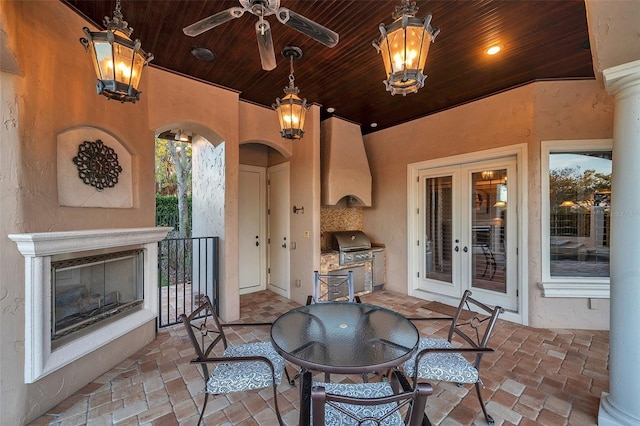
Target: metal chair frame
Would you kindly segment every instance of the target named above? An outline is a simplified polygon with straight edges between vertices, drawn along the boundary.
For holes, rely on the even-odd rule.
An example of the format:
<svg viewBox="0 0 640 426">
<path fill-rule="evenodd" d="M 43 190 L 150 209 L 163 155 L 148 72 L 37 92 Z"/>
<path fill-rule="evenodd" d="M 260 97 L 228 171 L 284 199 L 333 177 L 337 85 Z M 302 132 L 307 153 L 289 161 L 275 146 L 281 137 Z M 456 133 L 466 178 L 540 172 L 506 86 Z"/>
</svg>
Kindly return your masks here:
<svg viewBox="0 0 640 426">
<path fill-rule="evenodd" d="M 205 386 L 210 376 L 209 369 L 209 364 L 237 362 L 242 363 L 257 361 L 265 363 L 271 370 L 275 412 L 280 426 L 284 425 L 279 411 L 277 393 L 276 373 L 273 364 L 270 359 L 264 356 L 228 356 L 224 357 L 210 356 L 215 347 L 221 342 L 225 351 L 229 345 L 224 331 L 224 327 L 265 326 L 270 326 L 272 323 L 244 323 L 222 324 L 216 314 L 210 299 L 206 296 L 202 296 L 200 305 L 190 315 L 182 314 L 180 316 L 196 353 L 196 358 L 192 359 L 189 363 L 201 365 Z M 205 398 L 198 422 L 200 426 L 208 402 L 209 394 L 205 388 Z M 290 384 L 291 382 L 288 372 L 285 367 L 284 372 Z M 200 333 L 200 340 L 195 336 Z"/>
<path fill-rule="evenodd" d="M 501 306 L 491 307 L 471 297 L 472 291 L 466 290 L 463 295 L 454 317 L 410 318 L 412 320 L 448 320 L 452 322 L 446 340 L 451 343 L 454 335 L 460 337 L 465 342 L 465 346 L 457 348 L 426 348 L 418 352 L 415 359 L 414 372 L 412 379 L 414 385 L 418 383 L 419 364 L 422 358 L 432 353 L 475 353 L 475 359 L 472 366 L 479 372 L 481 361 L 484 354 L 495 351 L 487 346 L 499 315 L 505 311 Z M 494 425 L 494 420 L 487 412 L 481 393 L 482 382 L 479 376 L 475 384 L 476 393 L 486 420 L 490 425 Z M 400 375 L 400 382 L 404 389 L 412 389 L 404 375 Z M 479 316 L 472 307 L 487 315 Z"/>
<path fill-rule="evenodd" d="M 324 386 L 318 384 L 312 388 L 312 425 L 326 425 L 325 418 L 326 406 L 330 406 L 344 417 L 352 420 L 359 425 L 363 424 L 382 425 L 385 420 L 396 413 L 400 413 L 406 406 L 406 412 L 404 418 L 404 424 L 410 426 L 431 425 L 425 414 L 427 398 L 434 391 L 429 383 L 418 383 L 415 388 L 387 396 L 374 398 L 367 398 L 346 396 L 327 393 Z M 375 406 L 391 404 L 396 404 L 395 408 L 386 411 L 378 417 L 371 415 L 360 417 L 351 411 L 345 409 L 344 404 L 363 406 Z M 354 388 L 368 385 L 366 384 L 353 384 Z M 397 385 L 391 387 L 397 390 Z"/>
<path fill-rule="evenodd" d="M 306 304 L 317 303 L 321 303 L 333 301 L 344 301 L 361 303 L 359 296 L 354 296 L 353 270 L 345 274 L 321 274 L 317 271 L 314 272 L 313 295 L 308 296 Z"/>
</svg>

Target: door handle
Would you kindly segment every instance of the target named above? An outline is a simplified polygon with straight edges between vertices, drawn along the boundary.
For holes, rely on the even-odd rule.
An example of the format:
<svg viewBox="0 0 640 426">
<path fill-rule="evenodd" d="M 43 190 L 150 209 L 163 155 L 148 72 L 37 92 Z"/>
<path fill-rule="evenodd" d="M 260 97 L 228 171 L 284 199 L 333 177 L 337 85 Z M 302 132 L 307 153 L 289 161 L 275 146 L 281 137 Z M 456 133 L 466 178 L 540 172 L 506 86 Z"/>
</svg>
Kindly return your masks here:
<svg viewBox="0 0 640 426">
<path fill-rule="evenodd" d="M 259 243 L 257 240 L 255 244 L 258 248 L 259 245 Z"/>
<path fill-rule="evenodd" d="M 468 252 L 468 249 L 466 245 L 463 249 L 463 252 L 466 252 L 464 253 Z"/>
<path fill-rule="evenodd" d="M 282 248 L 287 248 L 287 246 L 286 242 L 282 244 Z"/>
<path fill-rule="evenodd" d="M 455 246 L 454 250 L 457 252 L 459 252 L 459 247 L 457 246 Z"/>
</svg>

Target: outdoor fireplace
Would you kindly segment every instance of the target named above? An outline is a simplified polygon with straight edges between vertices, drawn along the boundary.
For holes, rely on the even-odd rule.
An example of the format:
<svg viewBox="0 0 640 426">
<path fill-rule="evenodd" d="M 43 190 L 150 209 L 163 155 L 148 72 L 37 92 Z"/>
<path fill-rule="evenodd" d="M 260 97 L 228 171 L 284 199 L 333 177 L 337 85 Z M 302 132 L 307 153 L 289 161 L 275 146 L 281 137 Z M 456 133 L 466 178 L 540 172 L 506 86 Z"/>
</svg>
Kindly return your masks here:
<svg viewBox="0 0 640 426">
<path fill-rule="evenodd" d="M 143 304 L 143 249 L 137 249 L 69 259 L 52 261 L 52 320 L 51 339 L 54 341 L 90 326 L 100 321 L 126 312 Z"/>
<path fill-rule="evenodd" d="M 119 338 L 142 329 L 154 329 L 158 310 L 158 275 L 157 266 L 158 244 L 172 228 L 164 227 L 108 229 L 20 234 L 9 235 L 25 259 L 25 314 L 24 369 L 25 383 L 32 383 L 53 372 L 97 350 L 105 350 Z"/>
</svg>

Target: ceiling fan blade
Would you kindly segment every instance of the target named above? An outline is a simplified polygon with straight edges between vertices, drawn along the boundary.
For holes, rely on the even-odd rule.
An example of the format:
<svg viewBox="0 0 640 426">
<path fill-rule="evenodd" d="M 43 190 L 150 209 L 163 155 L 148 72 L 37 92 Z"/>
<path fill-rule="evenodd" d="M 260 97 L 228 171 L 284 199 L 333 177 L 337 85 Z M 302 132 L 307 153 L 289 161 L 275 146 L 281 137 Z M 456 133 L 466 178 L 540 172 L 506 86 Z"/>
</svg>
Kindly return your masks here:
<svg viewBox="0 0 640 426">
<path fill-rule="evenodd" d="M 309 19 L 286 8 L 280 7 L 276 15 L 278 20 L 282 23 L 306 35 L 331 48 L 337 45 L 340 36 L 335 32 Z"/>
<path fill-rule="evenodd" d="M 234 19 L 241 17 L 244 13 L 245 9 L 238 7 L 233 7 L 210 16 L 199 21 L 184 28 L 183 31 L 186 35 L 194 37 L 203 33 L 215 27 Z"/>
<path fill-rule="evenodd" d="M 268 21 L 261 19 L 255 24 L 258 45 L 262 67 L 266 71 L 273 70 L 276 66 L 276 61 L 270 25 Z"/>
</svg>

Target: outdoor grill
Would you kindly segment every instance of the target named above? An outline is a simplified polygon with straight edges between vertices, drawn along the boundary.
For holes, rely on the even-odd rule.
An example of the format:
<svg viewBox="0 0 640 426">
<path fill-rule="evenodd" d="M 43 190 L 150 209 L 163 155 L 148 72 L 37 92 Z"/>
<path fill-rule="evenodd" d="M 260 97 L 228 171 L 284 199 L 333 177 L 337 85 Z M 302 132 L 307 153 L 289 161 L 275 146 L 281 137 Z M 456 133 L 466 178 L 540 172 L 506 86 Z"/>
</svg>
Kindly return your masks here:
<svg viewBox="0 0 640 426">
<path fill-rule="evenodd" d="M 363 231 L 351 230 L 353 231 L 340 231 L 332 233 L 331 247 L 339 252 L 339 265 L 347 265 L 372 260 L 373 256 L 370 239 Z"/>
</svg>

